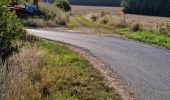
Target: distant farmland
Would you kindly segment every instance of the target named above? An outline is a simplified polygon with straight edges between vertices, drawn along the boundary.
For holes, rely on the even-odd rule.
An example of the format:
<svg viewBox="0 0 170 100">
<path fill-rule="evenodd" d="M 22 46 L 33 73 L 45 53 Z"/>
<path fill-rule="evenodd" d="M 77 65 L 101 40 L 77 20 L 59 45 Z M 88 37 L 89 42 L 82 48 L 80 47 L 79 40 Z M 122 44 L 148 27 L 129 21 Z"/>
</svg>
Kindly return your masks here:
<svg viewBox="0 0 170 100">
<path fill-rule="evenodd" d="M 120 6 L 120 4 L 121 0 L 69 0 L 71 4 L 76 5 L 84 5 L 97 6 Z"/>
</svg>

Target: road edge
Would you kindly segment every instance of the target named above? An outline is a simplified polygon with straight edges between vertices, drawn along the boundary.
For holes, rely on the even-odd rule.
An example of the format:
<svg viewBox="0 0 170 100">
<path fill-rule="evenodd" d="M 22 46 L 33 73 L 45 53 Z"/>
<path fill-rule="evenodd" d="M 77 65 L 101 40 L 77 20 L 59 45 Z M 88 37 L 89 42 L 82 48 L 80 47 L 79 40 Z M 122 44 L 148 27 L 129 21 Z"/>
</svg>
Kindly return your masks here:
<svg viewBox="0 0 170 100">
<path fill-rule="evenodd" d="M 63 45 L 76 52 L 77 52 L 91 63 L 94 68 L 100 71 L 101 74 L 106 78 L 107 82 L 106 82 L 108 86 L 114 89 L 119 93 L 123 100 L 141 100 L 141 98 L 134 93 L 136 92 L 134 92 L 128 88 L 127 82 L 122 78 L 114 71 L 104 62 L 99 59 L 99 58 L 95 56 L 89 51 L 84 48 L 72 45 L 73 44 L 70 44 L 58 41 L 51 40 L 49 41 L 53 41 L 59 43 L 61 45 Z"/>
</svg>

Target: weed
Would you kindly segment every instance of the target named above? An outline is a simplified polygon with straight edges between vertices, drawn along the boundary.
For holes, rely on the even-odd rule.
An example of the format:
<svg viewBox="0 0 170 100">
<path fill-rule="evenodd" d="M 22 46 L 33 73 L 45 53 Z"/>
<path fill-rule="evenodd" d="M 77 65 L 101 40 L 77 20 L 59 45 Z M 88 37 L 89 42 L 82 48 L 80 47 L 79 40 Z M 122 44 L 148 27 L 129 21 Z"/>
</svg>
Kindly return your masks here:
<svg viewBox="0 0 170 100">
<path fill-rule="evenodd" d="M 161 24 L 159 25 L 158 26 L 159 32 L 166 35 L 170 35 L 170 25 L 168 24 Z"/>
<path fill-rule="evenodd" d="M 130 30 L 134 32 L 143 31 L 143 25 L 141 23 L 137 22 L 135 24 L 130 27 Z"/>
<path fill-rule="evenodd" d="M 46 27 L 46 24 L 45 24 L 43 19 L 35 19 L 29 18 L 25 20 L 22 20 L 22 24 L 25 26 L 32 27 Z"/>
<path fill-rule="evenodd" d="M 102 11 L 100 14 L 101 17 L 105 17 L 103 16 L 108 15 L 108 12 Z"/>
<path fill-rule="evenodd" d="M 123 22 L 125 21 L 120 21 L 117 25 L 118 28 L 126 28 L 127 27 L 127 23 Z"/>
<path fill-rule="evenodd" d="M 106 16 L 101 18 L 100 17 L 100 21 L 99 19 L 100 24 L 107 25 L 108 24 L 110 20 L 108 16 Z"/>
<path fill-rule="evenodd" d="M 91 19 L 94 23 L 98 18 L 96 15 L 92 15 L 91 18 Z"/>
</svg>

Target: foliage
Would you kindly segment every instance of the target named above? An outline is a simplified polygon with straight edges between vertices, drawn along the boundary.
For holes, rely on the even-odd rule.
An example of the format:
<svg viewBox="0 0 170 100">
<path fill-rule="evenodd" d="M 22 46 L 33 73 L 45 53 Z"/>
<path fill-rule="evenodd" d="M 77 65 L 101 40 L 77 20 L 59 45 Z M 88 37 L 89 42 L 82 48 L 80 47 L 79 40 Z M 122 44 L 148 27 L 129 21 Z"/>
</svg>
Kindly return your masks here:
<svg viewBox="0 0 170 100">
<path fill-rule="evenodd" d="M 119 94 L 115 92 L 112 88 L 110 88 L 106 85 L 105 80 L 101 75 L 100 72 L 93 68 L 91 64 L 79 54 L 65 47 L 53 42 L 41 41 L 41 40 L 35 44 L 30 44 L 22 48 L 20 52 L 14 55 L 10 60 L 4 64 L 0 63 L 0 90 L 1 88 L 0 95 L 0 99 L 3 100 L 99 100 L 97 99 L 106 100 L 122 100 Z M 10 68 L 8 71 L 6 67 Z M 10 61 L 13 61 L 12 64 Z"/>
<path fill-rule="evenodd" d="M 159 32 L 166 35 L 170 35 L 170 25 L 168 24 L 161 24 L 159 25 L 158 26 Z"/>
<path fill-rule="evenodd" d="M 124 8 L 124 12 L 127 13 L 143 14 L 149 15 L 162 16 L 170 16 L 170 8 L 169 10 L 170 4 L 170 0 L 124 0 L 122 1 L 122 5 Z"/>
<path fill-rule="evenodd" d="M 109 23 L 110 19 L 109 18 L 111 17 L 107 16 L 104 16 L 99 19 L 100 24 L 107 25 Z"/>
<path fill-rule="evenodd" d="M 67 21 L 67 16 L 65 12 L 64 12 L 59 8 L 51 4 L 43 3 L 39 3 L 39 14 L 38 12 L 36 16 L 35 14 L 35 16 L 24 19 L 21 19 L 22 23 L 24 26 L 33 27 L 55 27 L 59 25 L 65 25 Z"/>
<path fill-rule="evenodd" d="M 25 2 L 29 3 L 27 2 L 31 3 L 34 1 L 32 0 L 8 0 L 11 5 L 21 4 L 22 3 L 27 3 Z"/>
<path fill-rule="evenodd" d="M 40 3 L 39 5 L 39 9 L 42 17 L 46 20 L 48 20 L 52 19 L 57 15 L 59 15 L 61 11 L 59 11 L 61 10 L 56 7 L 52 5 L 45 3 Z"/>
<path fill-rule="evenodd" d="M 169 37 L 158 32 L 143 31 L 133 32 L 127 30 L 129 29 L 123 28 L 117 28 L 115 32 L 127 37 L 131 39 L 137 40 L 142 42 L 155 44 L 166 48 L 169 49 L 170 49 L 170 37 Z"/>
<path fill-rule="evenodd" d="M 134 25 L 133 24 L 131 28 L 130 26 L 131 31 L 135 32 L 142 31 L 143 31 L 143 27 L 141 23 L 136 22 Z"/>
<path fill-rule="evenodd" d="M 46 26 L 46 24 L 44 20 L 42 19 L 37 19 L 27 18 L 29 19 L 24 20 L 26 19 L 22 20 L 21 20 L 23 25 L 29 27 L 41 27 L 41 28 Z"/>
<path fill-rule="evenodd" d="M 131 23 L 127 22 L 123 20 L 114 20 L 114 16 L 113 18 L 108 18 L 110 19 L 108 25 L 102 25 L 98 22 L 100 18 L 93 22 L 93 20 L 91 16 L 95 16 L 94 15 L 93 13 L 90 17 L 88 13 L 88 15 L 84 17 L 80 15 L 81 16 L 71 16 L 68 25 L 68 27 L 74 28 L 79 27 L 83 27 L 90 28 L 100 33 L 102 32 L 103 35 L 103 33 L 112 34 L 118 34 L 129 38 L 132 39 L 144 42 L 149 43 L 155 44 L 166 48 L 169 49 L 170 49 L 170 30 L 170 25 L 167 24 L 159 25 L 158 26 L 159 31 L 155 30 L 151 31 L 153 32 L 147 30 L 144 26 L 137 22 L 135 26 L 135 23 L 131 28 L 130 25 L 134 24 L 132 23 Z M 134 27 L 134 31 L 129 31 L 129 27 L 131 30 L 133 26 Z M 168 31 L 168 35 L 167 33 Z M 135 31 L 137 32 L 134 32 Z"/>
<path fill-rule="evenodd" d="M 95 22 L 98 18 L 98 16 L 92 15 L 91 18 L 92 22 Z"/>
<path fill-rule="evenodd" d="M 23 30 L 22 25 L 17 18 L 15 14 L 16 13 L 11 13 L 8 9 L 6 5 L 1 0 L 0 5 L 0 47 L 1 45 L 0 50 L 0 59 L 4 60 L 10 56 L 13 52 L 16 52 L 19 45 L 18 46 L 18 41 L 21 35 L 25 34 L 26 32 Z"/>
<path fill-rule="evenodd" d="M 65 11 L 70 11 L 71 10 L 71 6 L 68 0 L 56 0 L 55 3 L 56 6 L 64 10 Z"/>
</svg>

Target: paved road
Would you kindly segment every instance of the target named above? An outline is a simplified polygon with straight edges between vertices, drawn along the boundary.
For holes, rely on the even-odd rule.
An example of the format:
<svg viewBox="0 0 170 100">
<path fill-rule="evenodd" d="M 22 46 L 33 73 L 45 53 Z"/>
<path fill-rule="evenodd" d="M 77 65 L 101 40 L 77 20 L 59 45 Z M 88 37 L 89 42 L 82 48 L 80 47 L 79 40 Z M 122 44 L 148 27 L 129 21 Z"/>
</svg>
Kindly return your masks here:
<svg viewBox="0 0 170 100">
<path fill-rule="evenodd" d="M 39 37 L 45 38 L 47 39 L 68 43 L 77 46 L 82 47 L 88 50 L 96 56 L 97 56 L 106 63 L 110 65 L 110 67 L 120 75 L 128 82 L 129 86 L 131 89 L 135 89 L 137 94 L 141 96 L 144 100 L 170 100 L 170 52 L 167 50 L 160 49 L 152 46 L 141 43 L 126 40 L 117 38 L 100 36 L 96 35 L 89 34 L 75 33 L 66 33 L 62 32 L 46 31 L 40 30 L 28 29 L 28 31 Z"/>
</svg>

